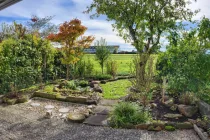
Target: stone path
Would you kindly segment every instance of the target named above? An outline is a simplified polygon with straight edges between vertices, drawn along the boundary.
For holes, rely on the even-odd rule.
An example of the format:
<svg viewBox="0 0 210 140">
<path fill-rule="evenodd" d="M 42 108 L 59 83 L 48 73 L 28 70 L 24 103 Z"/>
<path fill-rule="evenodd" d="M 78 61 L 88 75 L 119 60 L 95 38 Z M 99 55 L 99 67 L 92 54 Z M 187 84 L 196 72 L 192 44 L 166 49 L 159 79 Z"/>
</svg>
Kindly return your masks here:
<svg viewBox="0 0 210 140">
<path fill-rule="evenodd" d="M 40 104 L 40 106 L 34 107 L 31 106 L 31 103 L 20 104 L 11 106 L 6 106 L 0 105 L 0 140 L 38 140 L 36 139 L 45 140 L 90 140 L 88 139 L 95 140 L 199 140 L 199 138 L 193 130 L 179 130 L 172 132 L 164 132 L 166 131 L 158 132 L 150 132 L 142 130 L 115 129 L 107 127 L 102 127 L 90 126 L 82 124 L 73 123 L 54 117 L 51 119 L 45 119 L 44 116 L 46 112 L 45 106 L 49 104 L 55 106 L 54 110 L 58 113 L 60 108 L 69 108 L 70 110 L 76 107 L 81 107 L 84 105 L 79 105 L 66 103 L 55 101 L 50 101 L 46 100 L 36 99 L 31 102 L 36 102 Z"/>
</svg>

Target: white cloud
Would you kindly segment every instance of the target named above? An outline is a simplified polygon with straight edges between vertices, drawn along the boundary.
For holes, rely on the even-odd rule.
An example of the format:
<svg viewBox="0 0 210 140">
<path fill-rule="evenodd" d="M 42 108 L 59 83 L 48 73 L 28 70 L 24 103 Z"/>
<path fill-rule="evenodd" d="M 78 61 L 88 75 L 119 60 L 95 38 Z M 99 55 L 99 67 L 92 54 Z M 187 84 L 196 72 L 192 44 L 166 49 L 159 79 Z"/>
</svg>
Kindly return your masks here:
<svg viewBox="0 0 210 140">
<path fill-rule="evenodd" d="M 89 18 L 89 15 L 85 14 L 83 14 L 83 11 L 85 11 L 87 6 L 89 6 L 92 1 L 93 0 L 24 0 L 0 12 L 0 16 L 7 17 L 14 17 L 14 19 L 18 17 L 29 18 L 32 16 L 30 15 L 36 15 L 40 17 L 51 16 L 55 16 L 52 22 L 56 24 L 59 24 L 65 21 L 72 20 L 70 19 L 76 18 L 80 19 L 84 25 L 88 27 L 88 29 L 86 33 L 86 35 L 94 35 L 98 41 L 101 37 L 105 38 L 108 42 L 109 45 L 113 44 L 115 45 L 119 45 L 123 48 L 120 49 L 133 49 L 130 44 L 125 43 L 125 42 L 121 37 L 117 36 L 117 33 L 111 30 L 113 29 L 111 25 L 112 23 L 100 18 L 101 19 L 95 19 L 93 20 Z M 201 9 L 201 12 L 194 18 L 196 19 L 200 19 L 202 15 L 206 15 L 206 17 L 210 18 L 210 14 L 209 10 L 210 6 L 209 0 L 198 0 L 198 2 L 191 5 L 190 4 L 190 8 L 194 10 L 197 9 Z"/>
</svg>

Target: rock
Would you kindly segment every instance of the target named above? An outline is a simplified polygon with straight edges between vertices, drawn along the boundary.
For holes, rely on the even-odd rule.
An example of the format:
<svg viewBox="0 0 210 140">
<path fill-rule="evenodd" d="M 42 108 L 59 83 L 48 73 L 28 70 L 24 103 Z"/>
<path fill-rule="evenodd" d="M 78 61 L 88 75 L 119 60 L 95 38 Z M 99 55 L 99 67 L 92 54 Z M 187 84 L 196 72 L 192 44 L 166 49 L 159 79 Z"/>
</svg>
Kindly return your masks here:
<svg viewBox="0 0 210 140">
<path fill-rule="evenodd" d="M 45 108 L 46 109 L 54 109 L 54 106 L 50 105 L 46 105 Z"/>
<path fill-rule="evenodd" d="M 68 98 L 67 96 L 65 100 L 70 102 L 79 103 L 83 103 L 83 104 L 87 103 L 88 98 L 86 97 L 79 96 L 81 97 L 68 96 Z"/>
<path fill-rule="evenodd" d="M 176 128 L 172 126 L 165 126 L 165 130 L 170 131 L 175 131 Z"/>
<path fill-rule="evenodd" d="M 136 129 L 147 130 L 148 128 L 148 124 L 140 124 L 135 126 Z"/>
<path fill-rule="evenodd" d="M 68 116 L 68 120 L 74 122 L 82 123 L 85 119 L 85 115 L 80 113 L 70 113 Z"/>
<path fill-rule="evenodd" d="M 192 129 L 193 127 L 193 125 L 189 122 L 186 122 L 182 123 L 177 123 L 176 126 L 177 129 Z"/>
<path fill-rule="evenodd" d="M 171 98 L 170 99 L 164 102 L 163 104 L 168 107 L 170 107 L 174 105 L 174 100 L 175 99 Z"/>
<path fill-rule="evenodd" d="M 41 105 L 38 103 L 31 103 L 32 108 L 33 107 L 37 107 Z"/>
<path fill-rule="evenodd" d="M 63 113 L 68 113 L 69 112 L 69 108 L 62 108 L 58 110 L 60 111 L 58 112 Z"/>
<path fill-rule="evenodd" d="M 153 130 L 157 131 L 161 131 L 163 129 L 159 126 L 158 126 Z"/>
<path fill-rule="evenodd" d="M 169 100 L 171 98 L 168 96 L 164 96 L 164 102 Z M 163 98 L 161 98 L 160 101 L 161 103 L 163 100 Z"/>
<path fill-rule="evenodd" d="M 102 79 L 101 84 L 106 84 L 106 82 L 107 81 L 103 80 Z"/>
<path fill-rule="evenodd" d="M 208 125 L 206 121 L 197 121 L 196 125 L 199 127 L 204 129 L 208 129 Z"/>
<path fill-rule="evenodd" d="M 63 114 L 61 117 L 61 119 L 65 119 L 67 116 L 67 114 Z"/>
<path fill-rule="evenodd" d="M 204 137 L 208 137 L 208 133 L 206 132 L 203 133 Z"/>
<path fill-rule="evenodd" d="M 155 127 L 154 129 L 154 126 L 150 125 L 147 130 L 150 131 L 154 131 Z"/>
<path fill-rule="evenodd" d="M 175 104 L 171 106 L 170 109 L 170 110 L 175 111 L 177 110 L 178 106 Z"/>
<path fill-rule="evenodd" d="M 157 106 L 157 104 L 153 103 L 151 104 L 151 108 L 156 108 Z"/>
<path fill-rule="evenodd" d="M 188 123 L 189 122 L 192 124 L 196 124 L 197 122 L 197 121 L 192 119 L 188 119 Z"/>
<path fill-rule="evenodd" d="M 103 92 L 102 88 L 98 85 L 99 86 L 96 86 L 92 89 L 96 92 L 103 93 Z"/>
<path fill-rule="evenodd" d="M 14 105 L 17 101 L 17 99 L 7 99 L 7 104 L 10 105 Z"/>
<path fill-rule="evenodd" d="M 179 112 L 187 117 L 191 117 L 197 113 L 198 112 L 198 108 L 196 106 L 182 105 L 178 105 L 178 108 Z"/>
<path fill-rule="evenodd" d="M 209 116 L 208 118 L 210 119 L 210 109 L 210 105 L 204 102 L 205 101 L 200 101 L 199 104 L 199 110 L 202 116 L 205 116 L 203 115 L 208 116 Z"/>
<path fill-rule="evenodd" d="M 175 119 L 183 117 L 181 114 L 175 114 L 167 113 L 169 114 L 165 114 L 164 117 L 167 118 L 171 119 Z"/>
<path fill-rule="evenodd" d="M 150 125 L 147 130 L 150 131 L 161 131 L 163 129 L 159 126 L 155 127 L 152 125 Z"/>
<path fill-rule="evenodd" d="M 28 97 L 26 96 L 22 96 L 17 99 L 17 103 L 24 103 L 28 101 Z"/>
<path fill-rule="evenodd" d="M 209 140 L 207 139 L 209 138 L 204 135 L 203 134 L 199 128 L 198 128 L 196 124 L 193 125 L 194 129 L 201 139 L 202 140 Z"/>
<path fill-rule="evenodd" d="M 90 105 L 86 107 L 89 109 L 92 109 L 96 107 L 94 105 Z"/>
<path fill-rule="evenodd" d="M 52 118 L 52 110 L 48 110 L 45 115 L 45 118 L 49 118 L 48 119 Z"/>
<path fill-rule="evenodd" d="M 89 83 L 90 87 L 92 87 L 93 89 L 95 83 L 96 86 L 96 84 L 99 85 L 100 83 L 100 81 L 92 81 Z"/>
<path fill-rule="evenodd" d="M 54 86 L 53 88 L 53 92 L 59 92 L 59 88 Z"/>
<path fill-rule="evenodd" d="M 153 123 L 154 128 L 155 127 L 159 127 L 157 126 L 161 127 L 162 131 L 165 127 L 165 123 L 161 122 L 157 122 Z"/>
</svg>

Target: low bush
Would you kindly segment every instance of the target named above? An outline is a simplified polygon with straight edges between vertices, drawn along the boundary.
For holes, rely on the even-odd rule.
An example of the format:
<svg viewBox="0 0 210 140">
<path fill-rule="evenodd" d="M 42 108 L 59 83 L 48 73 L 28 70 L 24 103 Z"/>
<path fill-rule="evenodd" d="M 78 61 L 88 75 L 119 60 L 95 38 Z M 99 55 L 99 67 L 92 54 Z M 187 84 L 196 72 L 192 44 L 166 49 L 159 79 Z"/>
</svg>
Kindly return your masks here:
<svg viewBox="0 0 210 140">
<path fill-rule="evenodd" d="M 118 64 L 117 66 L 117 61 L 111 60 L 107 62 L 106 66 L 107 74 L 112 75 L 113 78 L 115 78 L 117 74 Z"/>
<path fill-rule="evenodd" d="M 65 87 L 69 89 L 76 90 L 76 85 L 74 81 L 68 81 Z"/>
<path fill-rule="evenodd" d="M 187 92 L 185 93 L 180 95 L 179 101 L 181 104 L 190 105 L 196 104 L 197 99 L 194 94 L 195 93 Z"/>
<path fill-rule="evenodd" d="M 83 81 L 79 81 L 79 86 L 83 87 L 87 87 L 88 85 L 88 81 L 82 80 Z"/>
<path fill-rule="evenodd" d="M 131 125 L 135 125 L 148 122 L 151 118 L 150 114 L 147 112 L 142 110 L 137 104 L 133 103 L 126 102 L 122 102 L 115 106 L 115 107 L 111 115 L 110 125 L 113 127 L 120 128 L 127 127 L 125 126 Z"/>
<path fill-rule="evenodd" d="M 170 131 L 175 131 L 176 128 L 172 126 L 165 126 L 165 130 Z"/>
<path fill-rule="evenodd" d="M 96 75 L 92 77 L 94 80 L 107 80 L 112 79 L 112 76 L 110 75 L 103 74 L 99 75 Z"/>
</svg>

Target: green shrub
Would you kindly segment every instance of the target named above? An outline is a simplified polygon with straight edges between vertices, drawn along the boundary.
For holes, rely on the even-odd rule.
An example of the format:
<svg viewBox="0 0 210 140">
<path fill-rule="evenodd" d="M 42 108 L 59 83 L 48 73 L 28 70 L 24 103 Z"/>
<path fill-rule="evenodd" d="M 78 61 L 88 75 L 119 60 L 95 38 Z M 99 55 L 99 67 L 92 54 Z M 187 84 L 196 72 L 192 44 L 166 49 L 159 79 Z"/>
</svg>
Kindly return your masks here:
<svg viewBox="0 0 210 140">
<path fill-rule="evenodd" d="M 176 128 L 172 126 L 165 126 L 165 130 L 170 131 L 175 131 Z"/>
<path fill-rule="evenodd" d="M 112 75 L 113 78 L 115 78 L 117 73 L 118 65 L 117 66 L 117 61 L 111 60 L 107 62 L 106 66 L 107 72 L 107 74 Z"/>
<path fill-rule="evenodd" d="M 83 81 L 79 81 L 79 86 L 83 87 L 87 87 L 88 85 L 88 81 L 82 80 Z"/>
<path fill-rule="evenodd" d="M 76 85 L 74 81 L 68 81 L 65 87 L 69 89 L 76 90 Z"/>
<path fill-rule="evenodd" d="M 92 75 L 94 67 L 94 65 L 88 57 L 88 61 L 86 62 L 86 66 L 85 75 Z"/>
<path fill-rule="evenodd" d="M 196 104 L 197 99 L 194 94 L 195 93 L 187 92 L 183 94 L 182 94 L 179 99 L 179 102 L 182 104 L 189 105 Z"/>
<path fill-rule="evenodd" d="M 100 74 L 102 75 L 96 75 L 92 78 L 95 80 L 107 80 L 112 79 L 112 76 L 110 75 Z"/>
<path fill-rule="evenodd" d="M 111 115 L 110 125 L 113 127 L 120 128 L 122 128 L 126 126 L 131 124 L 133 125 L 142 124 L 140 123 L 145 123 L 151 119 L 151 117 L 149 113 L 145 111 L 141 111 L 143 110 L 137 104 L 133 103 L 126 102 L 122 102 L 115 106 L 115 107 Z"/>
</svg>

